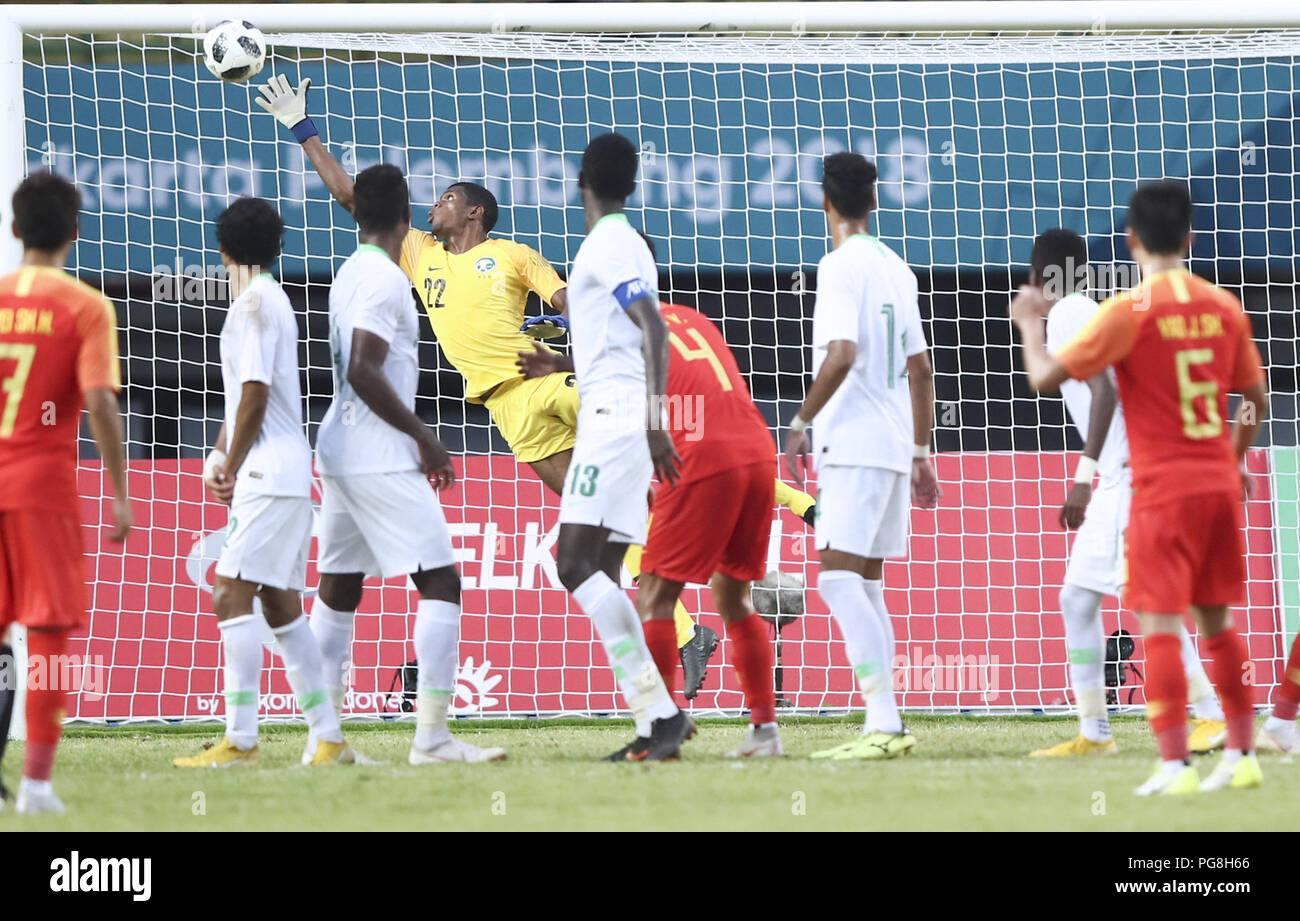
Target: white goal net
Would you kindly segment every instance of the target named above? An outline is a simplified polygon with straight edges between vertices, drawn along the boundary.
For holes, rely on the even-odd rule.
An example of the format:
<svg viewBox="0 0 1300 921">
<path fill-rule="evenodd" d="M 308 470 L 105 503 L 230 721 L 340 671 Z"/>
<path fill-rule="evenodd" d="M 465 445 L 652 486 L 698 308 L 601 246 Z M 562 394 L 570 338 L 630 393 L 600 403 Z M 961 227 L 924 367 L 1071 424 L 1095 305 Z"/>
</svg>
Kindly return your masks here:
<svg viewBox="0 0 1300 921">
<path fill-rule="evenodd" d="M 122 552 L 102 542 L 103 486 L 89 441 L 82 448 L 87 537 L 93 544 L 92 618 L 79 647 L 85 678 L 68 716 L 85 720 L 202 719 L 221 715 L 219 639 L 208 587 L 227 512 L 204 497 L 200 466 L 222 416 L 217 343 L 225 308 L 211 221 L 235 195 L 259 195 L 276 205 L 289 227 L 277 272 L 300 313 L 304 390 L 311 438 L 330 398 L 325 296 L 334 271 L 358 244 L 351 216 L 334 204 L 289 134 L 252 102 L 256 83 L 275 73 L 313 81 L 309 107 L 326 145 L 351 170 L 390 161 L 408 172 L 417 228 L 438 191 L 459 178 L 486 184 L 502 204 L 496 235 L 529 243 L 564 274 L 584 234 L 575 180 L 580 152 L 593 134 L 617 129 L 643 152 L 632 218 L 657 244 L 664 298 L 697 306 L 720 324 L 769 423 L 786 423 L 806 390 L 816 263 L 829 245 L 818 185 L 822 155 L 851 148 L 876 160 L 880 173 L 875 231 L 916 271 L 936 375 L 939 510 L 913 513 L 911 559 L 886 565 L 886 595 L 898 636 L 895 681 L 906 709 L 1047 711 L 1070 703 L 1065 642 L 1056 604 L 1070 539 L 1056 521 L 1079 444 L 1057 398 L 1032 399 L 1014 363 L 1006 300 L 1025 276 L 1033 236 L 1058 225 L 1084 233 L 1095 266 L 1123 264 L 1123 208 L 1138 180 L 1188 178 L 1197 206 L 1193 269 L 1243 297 L 1269 370 L 1275 415 L 1250 462 L 1267 486 L 1249 510 L 1249 602 L 1236 612 L 1259 670 L 1258 704 L 1266 702 L 1299 619 L 1300 471 L 1294 398 L 1300 178 L 1294 112 L 1300 97 L 1300 30 L 1250 28 L 1182 31 L 820 32 L 811 27 L 732 33 L 372 32 L 361 4 L 352 31 L 266 30 L 272 53 L 254 84 L 224 85 L 202 67 L 200 30 L 80 34 L 73 12 L 64 32 L 28 30 L 22 52 L 22 170 L 50 168 L 76 180 L 85 202 L 71 269 L 118 303 L 137 529 Z M 420 411 L 456 454 L 462 482 L 444 498 L 466 582 L 456 712 L 481 716 L 617 712 L 614 682 L 589 628 L 554 576 L 555 501 L 491 428 L 484 407 L 465 404 L 462 386 L 422 319 Z M 415 602 L 407 585 L 370 582 L 358 622 L 348 716 L 398 715 Z M 822 600 L 811 590 L 780 633 L 780 698 L 804 713 L 854 706 L 852 676 Z M 816 557 L 805 523 L 781 510 L 771 535 L 770 567 L 815 585 Z M 744 700 L 721 648 L 694 708 L 736 712 Z M 264 714 L 292 717 L 293 701 L 277 659 L 264 685 Z M 721 634 L 707 589 L 690 589 L 685 605 Z M 1116 703 L 1141 703 L 1141 678 L 1122 664 Z M 1130 612 L 1110 604 L 1105 631 L 1137 631 Z"/>
</svg>

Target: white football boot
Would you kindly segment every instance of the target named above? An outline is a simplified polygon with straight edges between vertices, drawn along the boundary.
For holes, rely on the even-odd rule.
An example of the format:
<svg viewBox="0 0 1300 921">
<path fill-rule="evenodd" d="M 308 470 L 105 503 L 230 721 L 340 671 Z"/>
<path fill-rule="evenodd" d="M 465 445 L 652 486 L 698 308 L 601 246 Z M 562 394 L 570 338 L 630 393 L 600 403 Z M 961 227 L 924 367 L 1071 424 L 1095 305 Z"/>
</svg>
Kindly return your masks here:
<svg viewBox="0 0 1300 921">
<path fill-rule="evenodd" d="M 506 750 L 502 748 L 481 748 L 465 741 L 450 736 L 432 748 L 425 750 L 416 748 L 413 743 L 409 753 L 408 763 L 413 766 L 430 764 L 455 762 L 476 763 L 506 759 Z"/>
<path fill-rule="evenodd" d="M 744 737 L 738 746 L 726 754 L 728 758 L 759 757 L 781 757 L 785 754 L 777 725 L 773 723 L 756 726 L 751 724 L 747 729 Z"/>
<path fill-rule="evenodd" d="M 36 782 L 23 778 L 20 782 L 15 809 L 16 813 L 22 815 L 55 814 L 64 814 L 67 808 L 55 793 L 49 781 Z"/>
</svg>

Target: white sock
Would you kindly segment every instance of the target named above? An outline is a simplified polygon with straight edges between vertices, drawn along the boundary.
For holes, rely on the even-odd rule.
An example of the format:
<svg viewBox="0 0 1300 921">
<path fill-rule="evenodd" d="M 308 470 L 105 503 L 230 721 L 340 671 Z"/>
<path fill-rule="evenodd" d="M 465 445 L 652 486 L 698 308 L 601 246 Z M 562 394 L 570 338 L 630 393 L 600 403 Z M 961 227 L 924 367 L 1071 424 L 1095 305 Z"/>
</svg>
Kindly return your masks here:
<svg viewBox="0 0 1300 921">
<path fill-rule="evenodd" d="M 642 627 L 634 605 L 626 593 L 603 572 L 596 572 L 573 591 L 573 597 L 590 619 L 601 641 L 626 703 L 633 713 L 639 737 L 649 737 L 652 720 L 672 718 L 678 710 L 662 680 L 646 644 Z"/>
<path fill-rule="evenodd" d="M 326 690 L 319 648 L 305 616 L 301 615 L 287 625 L 272 629 L 279 645 L 290 683 L 309 725 L 309 733 L 313 739 L 341 744 L 343 738 L 338 716 Z"/>
<path fill-rule="evenodd" d="M 246 750 L 256 747 L 258 743 L 258 711 L 263 652 L 261 637 L 260 616 L 250 613 L 219 622 L 224 655 L 223 688 L 226 705 L 226 736 L 235 747 Z"/>
<path fill-rule="evenodd" d="M 1187 678 L 1188 696 L 1194 716 L 1200 719 L 1223 721 L 1225 717 L 1223 710 L 1204 669 L 1202 661 L 1194 642 L 1185 627 L 1180 625 L 1181 658 Z"/>
<path fill-rule="evenodd" d="M 1077 704 L 1081 734 L 1090 741 L 1099 743 L 1109 741 L 1112 735 L 1105 703 L 1104 671 L 1105 663 L 1105 635 L 1100 613 L 1103 597 L 1102 593 L 1068 583 L 1061 589 L 1059 600 L 1064 622 L 1071 681 Z"/>
<path fill-rule="evenodd" d="M 350 658 L 355 611 L 341 611 L 332 609 L 318 597 L 313 602 L 309 619 L 311 630 L 319 647 L 324 685 L 336 710 L 342 709 L 346 692 L 351 664 Z"/>
<path fill-rule="evenodd" d="M 1294 732 L 1297 725 L 1295 720 L 1285 720 L 1270 714 L 1267 718 L 1263 728 L 1271 733 L 1284 732 Z"/>
<path fill-rule="evenodd" d="M 1222 760 L 1225 765 L 1233 765 L 1240 761 L 1244 754 L 1240 749 L 1229 749 L 1225 748 L 1223 754 Z"/>
<path fill-rule="evenodd" d="M 882 657 L 887 669 L 887 686 L 889 687 L 888 704 L 882 717 L 891 725 L 896 724 L 896 728 L 886 728 L 881 731 L 902 731 L 901 718 L 898 714 L 895 697 L 892 691 L 892 674 L 896 645 L 896 638 L 892 621 L 885 603 L 883 580 L 874 580 L 863 577 L 862 581 L 866 594 L 879 623 L 884 642 Z M 867 719 L 867 727 L 875 729 L 880 727 L 875 727 L 869 708 Z"/>
<path fill-rule="evenodd" d="M 448 710 L 454 693 L 458 656 L 460 606 L 450 602 L 422 599 L 418 603 L 414 634 L 418 674 L 415 747 L 424 750 L 433 748 L 451 736 L 448 727 Z"/>
<path fill-rule="evenodd" d="M 884 625 L 887 614 L 877 611 L 868 594 L 866 580 L 851 571 L 823 570 L 819 576 L 818 591 L 826 601 L 844 639 L 849 659 L 866 706 L 865 731 L 901 732 L 902 725 L 893 691 L 891 676 L 893 641 L 892 629 L 887 634 Z"/>
</svg>

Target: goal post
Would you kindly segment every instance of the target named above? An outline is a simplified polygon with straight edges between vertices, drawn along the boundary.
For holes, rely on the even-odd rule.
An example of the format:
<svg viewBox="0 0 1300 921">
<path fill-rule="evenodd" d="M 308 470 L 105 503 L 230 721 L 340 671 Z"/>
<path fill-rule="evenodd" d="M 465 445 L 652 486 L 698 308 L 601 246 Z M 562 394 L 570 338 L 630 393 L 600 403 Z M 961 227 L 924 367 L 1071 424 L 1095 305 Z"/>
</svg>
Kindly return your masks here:
<svg viewBox="0 0 1300 921">
<path fill-rule="evenodd" d="M 30 170 L 46 166 L 75 179 L 86 201 L 71 268 L 119 304 L 136 532 L 122 552 L 95 542 L 92 615 L 79 665 L 95 687 L 76 696 L 69 717 L 97 721 L 219 718 L 220 650 L 207 585 L 226 527 L 225 510 L 204 500 L 200 461 L 222 417 L 216 346 L 225 304 L 210 222 L 234 195 L 260 194 L 286 218 L 285 252 L 276 270 L 302 319 L 305 399 L 311 437 L 331 394 L 324 300 L 334 271 L 356 246 L 355 227 L 278 124 L 253 103 L 257 83 L 274 73 L 313 80 L 309 108 L 325 143 L 351 171 L 382 161 L 402 166 L 411 183 L 415 227 L 440 189 L 459 178 L 484 183 L 502 202 L 498 234 L 532 245 L 564 274 L 584 234 L 573 181 L 587 138 L 619 129 L 639 144 L 643 168 L 630 211 L 658 248 L 663 296 L 698 306 L 721 324 L 769 424 L 787 423 L 806 387 L 814 270 L 828 243 L 817 182 L 822 155 L 851 148 L 874 158 L 881 169 L 875 232 L 917 272 L 937 381 L 936 465 L 946 493 L 937 512 L 914 512 L 911 559 L 887 564 L 885 578 L 898 641 L 893 673 L 905 709 L 1060 713 L 1070 702 L 1065 643 L 1056 601 L 1070 540 L 1055 522 L 1079 444 L 1058 400 L 1031 398 L 1017 369 L 1005 309 L 1038 231 L 1067 225 L 1087 237 L 1098 294 L 1125 275 L 1122 210 L 1137 181 L 1169 177 L 1189 180 L 1198 206 L 1193 268 L 1244 298 L 1278 393 L 1274 417 L 1249 462 L 1270 487 L 1249 509 L 1249 599 L 1238 615 L 1260 672 L 1258 705 L 1267 701 L 1300 613 L 1300 469 L 1295 398 L 1300 172 L 1292 110 L 1300 95 L 1300 5 L 1268 2 L 1008 2 L 492 4 L 11 5 L 0 10 L 0 196 L 7 228 L 10 188 Z M 555 501 L 507 451 L 481 406 L 465 404 L 461 383 L 422 322 L 420 410 L 457 455 L 462 485 L 444 499 L 466 585 L 455 713 L 462 716 L 616 713 L 617 690 L 587 625 L 554 576 Z M 358 623 L 348 718 L 400 718 L 413 602 L 405 585 L 371 583 Z M 798 712 L 840 711 L 856 704 L 852 680 L 825 606 L 810 588 L 798 616 L 780 621 L 782 698 Z M 202 67 L 202 33 L 229 18 L 247 19 L 268 35 L 268 64 L 252 85 L 224 85 Z M 816 556 L 807 526 L 781 510 L 770 536 L 769 568 L 815 586 Z M 695 711 L 736 713 L 744 700 L 720 651 Z M 102 531 L 102 481 L 88 441 L 82 450 L 87 533 Z M 292 720 L 295 709 L 278 660 L 267 672 L 262 714 Z M 689 588 L 685 604 L 721 633 L 707 590 Z M 1107 606 L 1105 629 L 1137 632 L 1130 612 Z M 1121 706 L 1143 700 L 1131 679 L 1116 695 Z M 0 257 L 18 260 L 6 229 Z"/>
</svg>

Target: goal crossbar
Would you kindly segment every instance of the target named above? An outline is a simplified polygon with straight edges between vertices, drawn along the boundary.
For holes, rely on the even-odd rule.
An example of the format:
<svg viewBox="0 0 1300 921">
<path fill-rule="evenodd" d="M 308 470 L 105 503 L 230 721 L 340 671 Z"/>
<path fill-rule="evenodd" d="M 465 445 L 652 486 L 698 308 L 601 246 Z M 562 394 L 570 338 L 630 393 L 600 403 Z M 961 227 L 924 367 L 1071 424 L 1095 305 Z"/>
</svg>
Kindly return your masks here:
<svg viewBox="0 0 1300 921">
<path fill-rule="evenodd" d="M 387 32 L 656 32 L 716 33 L 732 31 L 876 31 L 935 32 L 1024 30 L 1081 31 L 1144 29 L 1300 28 L 1300 3 L 1241 0 L 1235 3 L 1173 0 L 1059 0 L 1050 4 L 1035 0 L 1008 0 L 992 3 L 975 0 L 929 0 L 925 2 L 721 2 L 647 3 L 339 4 L 131 4 L 75 7 L 75 32 L 90 34 L 172 31 L 202 32 L 222 19 L 241 18 L 256 22 L 263 31 L 299 31 L 308 23 L 313 31 L 355 31 L 361 21 L 367 30 Z M 0 19 L 31 33 L 64 33 L 70 31 L 67 5 L 14 4 L 0 10 Z"/>
</svg>

